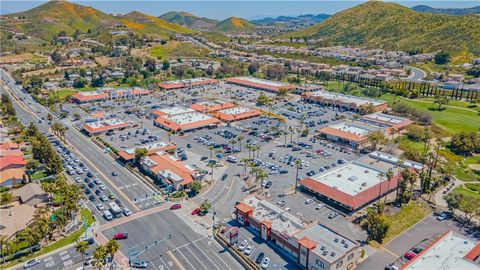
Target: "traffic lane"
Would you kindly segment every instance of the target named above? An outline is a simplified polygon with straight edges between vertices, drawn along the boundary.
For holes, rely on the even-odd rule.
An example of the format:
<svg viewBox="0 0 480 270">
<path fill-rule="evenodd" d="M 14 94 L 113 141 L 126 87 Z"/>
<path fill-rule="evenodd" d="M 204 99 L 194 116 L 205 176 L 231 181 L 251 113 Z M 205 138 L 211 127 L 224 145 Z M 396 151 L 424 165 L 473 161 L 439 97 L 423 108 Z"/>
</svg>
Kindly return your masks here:
<svg viewBox="0 0 480 270">
<path fill-rule="evenodd" d="M 356 269 L 361 270 L 382 270 L 384 269 L 386 265 L 388 265 L 397 259 L 397 257 L 396 257 L 382 249 L 378 249 L 374 254 L 358 265 Z"/>
<path fill-rule="evenodd" d="M 153 247 L 152 250 L 160 254 L 165 254 L 170 249 L 181 246 L 197 239 L 202 238 L 202 236 L 193 231 L 189 226 L 170 210 L 162 211 L 138 218 L 102 231 L 101 233 L 108 239 L 112 239 L 115 233 L 124 232 L 128 233 L 128 238 L 123 240 L 119 240 L 121 252 L 128 257 L 128 250 L 131 249 L 143 250 L 145 246 L 151 245 L 156 241 L 161 241 L 158 245 Z M 171 235 L 171 239 L 167 238 Z"/>
<path fill-rule="evenodd" d="M 202 238 L 197 241 L 193 241 L 183 246 L 172 250 L 172 253 L 186 269 L 203 269 L 207 270 L 212 269 L 218 269 L 220 270 L 227 269 L 231 270 L 244 269 L 240 264 L 231 257 L 227 250 L 222 247 L 212 239 L 208 238 Z"/>
</svg>

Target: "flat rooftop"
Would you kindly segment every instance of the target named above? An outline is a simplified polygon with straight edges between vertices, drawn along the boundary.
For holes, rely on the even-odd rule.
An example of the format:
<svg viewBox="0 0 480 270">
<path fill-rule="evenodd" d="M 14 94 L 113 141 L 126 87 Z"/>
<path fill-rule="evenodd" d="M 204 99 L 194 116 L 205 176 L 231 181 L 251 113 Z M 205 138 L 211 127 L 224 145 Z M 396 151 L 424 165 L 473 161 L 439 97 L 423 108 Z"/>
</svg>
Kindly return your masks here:
<svg viewBox="0 0 480 270">
<path fill-rule="evenodd" d="M 289 84 L 281 82 L 274 81 L 263 79 L 251 77 L 247 77 L 243 76 L 241 77 L 235 77 L 235 79 L 240 80 L 247 82 L 264 85 L 276 87 L 284 87 L 289 85 Z"/>
<path fill-rule="evenodd" d="M 245 113 L 252 111 L 254 111 L 250 108 L 241 106 L 239 106 L 235 107 L 221 110 L 219 112 L 230 115 L 235 115 Z"/>
<path fill-rule="evenodd" d="M 193 110 L 190 112 L 185 113 L 170 115 L 168 115 L 162 116 L 166 119 L 176 123 L 180 125 L 184 125 L 200 121 L 213 119 L 213 118 L 205 114 Z"/>
<path fill-rule="evenodd" d="M 374 106 L 377 106 L 386 103 L 385 101 L 366 98 L 354 96 L 352 95 L 346 95 L 338 93 L 319 90 L 320 91 L 316 91 L 308 93 L 309 96 L 317 97 L 322 97 L 329 100 L 338 100 L 346 104 L 355 103 L 357 106 L 361 106 L 371 104 Z"/>
<path fill-rule="evenodd" d="M 204 77 L 199 77 L 201 78 L 184 79 L 180 80 L 166 81 L 162 82 L 162 84 L 167 84 L 165 85 L 174 84 L 182 84 L 195 83 L 199 83 L 203 82 L 212 81 L 212 79 Z"/>
<path fill-rule="evenodd" d="M 353 162 L 337 167 L 322 174 L 320 174 L 310 177 L 312 179 L 332 188 L 340 191 L 351 196 L 355 196 L 364 191 L 380 183 L 380 179 L 379 175 L 383 170 L 365 163 L 357 161 L 353 161 Z M 381 180 L 385 182 L 385 179 Z"/>
<path fill-rule="evenodd" d="M 369 154 L 369 157 L 389 163 L 393 165 L 397 165 L 400 158 L 396 156 L 381 152 L 377 151 L 376 151 Z M 420 163 L 408 160 L 405 160 L 402 165 L 404 167 L 408 168 L 412 168 L 418 171 L 422 169 L 423 165 Z"/>
<path fill-rule="evenodd" d="M 314 252 L 327 261 L 332 262 L 338 259 L 343 256 L 348 252 L 352 250 L 356 245 L 353 241 L 340 235 L 334 231 L 323 225 L 318 223 L 296 234 L 295 237 L 299 239 L 306 237 L 315 242 L 316 242 L 316 246 L 313 250 Z"/>
<path fill-rule="evenodd" d="M 389 123 L 393 125 L 398 124 L 409 119 L 405 118 L 404 118 L 386 114 L 382 113 L 375 113 L 373 114 L 365 115 L 364 118 L 375 120 L 382 122 Z"/>
<path fill-rule="evenodd" d="M 162 141 L 163 142 L 157 142 L 150 144 L 143 145 L 133 148 L 125 149 L 124 151 L 128 154 L 135 154 L 135 149 L 141 148 L 145 148 L 148 151 L 152 151 L 154 150 L 163 148 L 168 146 L 172 144 L 170 144 Z"/>
<path fill-rule="evenodd" d="M 190 108 L 178 106 L 174 106 L 176 107 L 167 107 L 158 109 L 158 110 L 168 116 L 168 115 L 172 116 L 181 114 L 197 112 L 195 110 Z"/>
<path fill-rule="evenodd" d="M 221 105 L 227 103 L 227 102 L 220 100 L 206 100 L 208 101 L 203 101 L 195 103 L 197 104 L 208 107 L 208 106 L 212 106 Z"/>
<path fill-rule="evenodd" d="M 129 124 L 124 121 L 117 118 L 109 118 L 111 119 L 101 120 L 103 121 L 89 122 L 84 124 L 86 125 L 93 129 L 97 129 L 102 128 L 116 126 L 125 125 Z"/>
<path fill-rule="evenodd" d="M 452 270 L 476 270 L 480 269 L 480 263 L 463 258 L 477 245 L 477 243 L 463 236 L 457 234 L 450 231 L 437 241 L 430 247 L 416 257 L 401 269 L 410 270 L 439 269 Z"/>
<path fill-rule="evenodd" d="M 271 222 L 272 230 L 276 231 L 287 236 L 291 236 L 300 231 L 304 229 L 304 222 L 298 218 L 283 209 L 268 201 L 254 197 L 250 197 L 242 201 L 245 203 L 253 207 L 253 214 L 252 216 L 260 222 L 267 220 Z"/>
<path fill-rule="evenodd" d="M 358 122 L 341 122 L 343 123 L 335 124 L 328 127 L 339 130 L 353 134 L 357 136 L 362 137 L 366 136 L 371 132 L 375 131 L 380 130 L 380 128 L 372 126 Z"/>
</svg>

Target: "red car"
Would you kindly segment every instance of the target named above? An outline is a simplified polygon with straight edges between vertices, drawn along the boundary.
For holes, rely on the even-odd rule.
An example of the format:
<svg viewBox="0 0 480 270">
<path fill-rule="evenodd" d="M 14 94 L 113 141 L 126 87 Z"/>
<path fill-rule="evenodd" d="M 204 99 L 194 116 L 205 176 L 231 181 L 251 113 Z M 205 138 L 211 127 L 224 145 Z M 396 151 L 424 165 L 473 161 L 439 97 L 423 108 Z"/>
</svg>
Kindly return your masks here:
<svg viewBox="0 0 480 270">
<path fill-rule="evenodd" d="M 126 239 L 128 238 L 128 233 L 115 233 L 113 237 L 113 239 L 117 240 Z"/>
<path fill-rule="evenodd" d="M 199 208 L 194 209 L 191 213 L 192 215 L 196 215 L 200 213 L 199 212 L 202 210 Z"/>
<path fill-rule="evenodd" d="M 415 253 L 408 251 L 410 252 L 406 252 L 404 255 L 405 258 L 409 260 L 412 260 L 416 255 Z"/>
<path fill-rule="evenodd" d="M 181 204 L 173 204 L 170 208 L 170 210 L 180 209 L 182 207 Z"/>
</svg>

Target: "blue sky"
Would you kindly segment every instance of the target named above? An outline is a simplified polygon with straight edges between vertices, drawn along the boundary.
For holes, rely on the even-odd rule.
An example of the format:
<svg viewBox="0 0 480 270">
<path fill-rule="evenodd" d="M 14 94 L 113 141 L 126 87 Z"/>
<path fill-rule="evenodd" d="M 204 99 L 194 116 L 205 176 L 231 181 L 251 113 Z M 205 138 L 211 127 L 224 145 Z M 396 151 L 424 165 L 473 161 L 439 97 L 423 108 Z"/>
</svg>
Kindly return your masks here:
<svg viewBox="0 0 480 270">
<path fill-rule="evenodd" d="M 333 14 L 344 9 L 357 5 L 364 1 L 359 0 L 355 1 L 336 0 L 328 1 L 317 1 L 313 0 L 307 1 L 275 1 L 271 0 L 255 1 L 223 0 L 225 1 L 185 0 L 170 1 L 160 0 L 128 1 L 129 0 L 109 0 L 93 1 L 70 1 L 77 3 L 94 7 L 108 13 L 127 13 L 134 10 L 146 13 L 150 15 L 157 16 L 169 11 L 187 11 L 199 16 L 203 16 L 218 19 L 224 19 L 231 16 L 236 16 L 250 19 L 271 16 L 287 15 L 314 14 L 322 13 Z M 480 5 L 480 1 L 438 0 L 436 1 L 393 1 L 409 7 L 421 4 L 429 5 L 435 7 L 469 7 Z M 45 2 L 40 0 L 36 1 L 21 0 L 9 1 L 0 0 L 0 13 L 3 14 L 22 11 L 35 7 Z"/>
</svg>

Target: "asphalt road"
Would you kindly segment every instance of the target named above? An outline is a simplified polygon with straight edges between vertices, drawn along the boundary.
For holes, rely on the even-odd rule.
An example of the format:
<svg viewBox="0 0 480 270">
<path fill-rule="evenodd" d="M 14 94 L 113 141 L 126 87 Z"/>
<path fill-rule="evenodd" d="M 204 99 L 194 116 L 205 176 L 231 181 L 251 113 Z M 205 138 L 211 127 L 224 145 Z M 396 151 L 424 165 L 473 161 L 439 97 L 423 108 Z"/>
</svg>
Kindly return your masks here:
<svg viewBox="0 0 480 270">
<path fill-rule="evenodd" d="M 426 73 L 422 70 L 418 68 L 410 66 L 407 67 L 410 68 L 410 69 L 412 73 L 409 77 L 404 79 L 404 80 L 416 82 L 420 82 L 426 77 Z"/>
<path fill-rule="evenodd" d="M 119 241 L 121 251 L 128 259 L 128 254 L 134 254 L 143 250 L 158 240 L 158 244 L 153 246 L 142 254 L 138 255 L 134 260 L 140 260 L 149 262 L 149 269 L 179 269 L 176 263 L 180 263 L 184 269 L 243 269 L 230 255 L 213 240 L 206 236 L 201 235 L 193 230 L 171 210 L 162 211 L 132 220 L 101 232 L 106 238 L 111 239 L 115 233 L 122 232 L 128 232 L 128 239 Z M 169 249 L 174 258 L 168 254 Z"/>
</svg>

